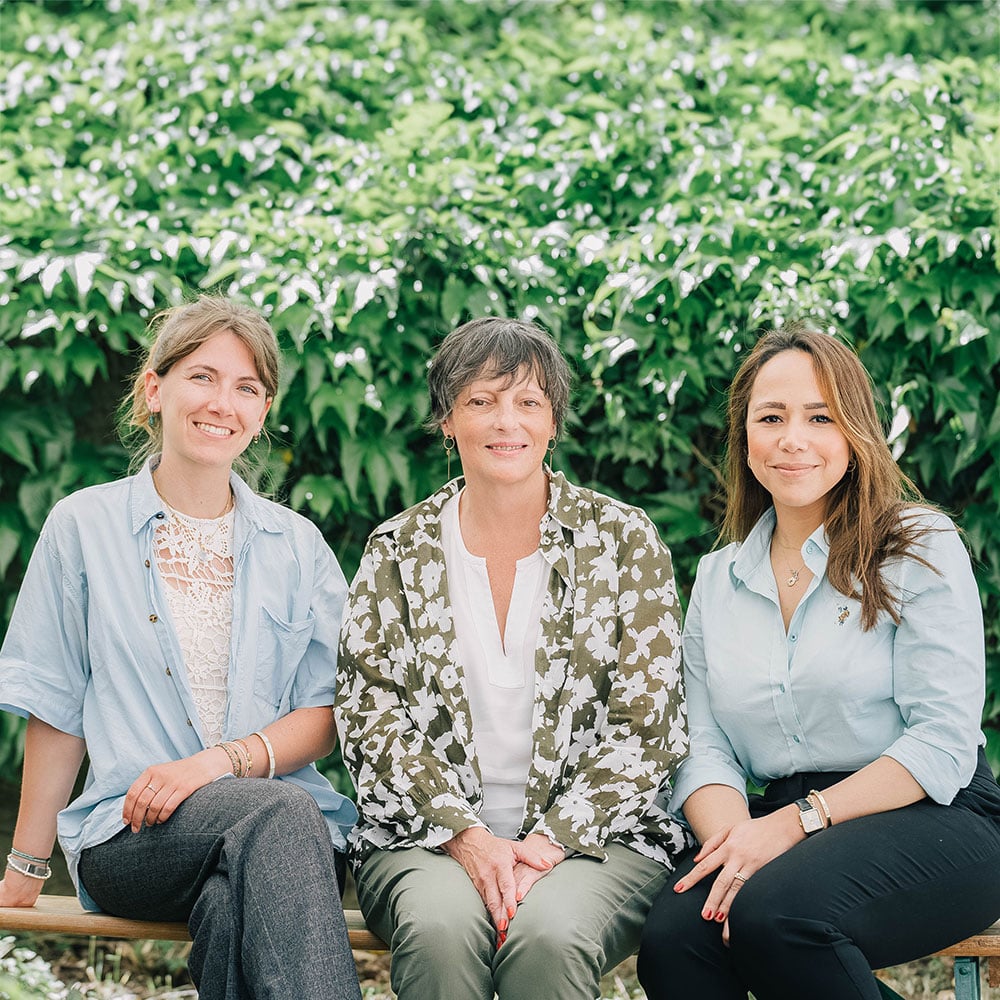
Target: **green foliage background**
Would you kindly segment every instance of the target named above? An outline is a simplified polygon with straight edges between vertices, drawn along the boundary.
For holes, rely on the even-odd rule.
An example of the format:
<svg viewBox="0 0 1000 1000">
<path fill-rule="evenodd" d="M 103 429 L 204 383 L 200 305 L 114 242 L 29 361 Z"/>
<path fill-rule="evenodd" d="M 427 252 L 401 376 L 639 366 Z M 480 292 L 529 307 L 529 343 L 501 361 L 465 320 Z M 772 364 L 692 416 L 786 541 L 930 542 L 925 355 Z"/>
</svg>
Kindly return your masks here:
<svg viewBox="0 0 1000 1000">
<path fill-rule="evenodd" d="M 0 3 L 0 392 L 0 619 L 5 622 L 43 518 L 54 501 L 74 489 L 121 475 L 128 461 L 110 426 L 152 312 L 204 288 L 246 298 L 268 312 L 285 348 L 284 388 L 273 410 L 269 484 L 321 525 L 350 576 L 372 524 L 430 492 L 446 475 L 440 440 L 425 434 L 424 366 L 435 344 L 457 321 L 488 312 L 530 317 L 553 331 L 578 371 L 575 412 L 555 460 L 572 478 L 646 507 L 670 546 L 685 591 L 716 524 L 722 397 L 728 377 L 759 324 L 804 315 L 849 337 L 874 375 L 899 461 L 929 496 L 959 515 L 974 555 L 988 627 L 989 693 L 985 716 L 994 764 L 1000 764 L 1000 403 L 997 238 L 998 2 L 743 2 L 739 0 L 353 3 L 300 0 L 25 2 Z M 0 720 L 0 774 L 16 766 L 21 729 Z"/>
</svg>

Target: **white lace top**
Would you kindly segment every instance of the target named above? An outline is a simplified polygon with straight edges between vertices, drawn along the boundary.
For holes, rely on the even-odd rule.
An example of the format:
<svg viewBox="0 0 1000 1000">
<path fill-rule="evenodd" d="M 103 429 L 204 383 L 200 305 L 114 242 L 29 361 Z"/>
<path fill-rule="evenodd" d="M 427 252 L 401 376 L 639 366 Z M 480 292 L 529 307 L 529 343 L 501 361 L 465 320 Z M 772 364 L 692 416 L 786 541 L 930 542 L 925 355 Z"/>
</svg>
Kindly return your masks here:
<svg viewBox="0 0 1000 1000">
<path fill-rule="evenodd" d="M 231 639 L 234 566 L 232 543 L 235 509 L 217 519 L 200 519 L 186 515 L 165 505 L 167 516 L 155 531 L 157 565 L 165 583 L 169 609 L 177 634 L 191 689 L 207 745 L 219 742 L 225 715 Z"/>
</svg>

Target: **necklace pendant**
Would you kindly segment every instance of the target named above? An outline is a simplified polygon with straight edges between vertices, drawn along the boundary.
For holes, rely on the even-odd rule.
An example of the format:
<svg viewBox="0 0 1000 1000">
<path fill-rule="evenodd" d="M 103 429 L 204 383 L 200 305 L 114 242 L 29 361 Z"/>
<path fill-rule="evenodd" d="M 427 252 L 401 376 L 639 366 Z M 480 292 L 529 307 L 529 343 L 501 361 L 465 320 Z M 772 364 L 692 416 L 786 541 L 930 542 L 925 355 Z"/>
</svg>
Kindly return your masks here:
<svg viewBox="0 0 1000 1000">
<path fill-rule="evenodd" d="M 787 586 L 790 587 L 794 586 L 797 583 L 801 570 L 793 573 L 786 582 Z"/>
<path fill-rule="evenodd" d="M 197 555 L 198 559 L 203 562 L 207 562 L 211 557 L 212 553 L 204 548 L 199 548 Z"/>
</svg>

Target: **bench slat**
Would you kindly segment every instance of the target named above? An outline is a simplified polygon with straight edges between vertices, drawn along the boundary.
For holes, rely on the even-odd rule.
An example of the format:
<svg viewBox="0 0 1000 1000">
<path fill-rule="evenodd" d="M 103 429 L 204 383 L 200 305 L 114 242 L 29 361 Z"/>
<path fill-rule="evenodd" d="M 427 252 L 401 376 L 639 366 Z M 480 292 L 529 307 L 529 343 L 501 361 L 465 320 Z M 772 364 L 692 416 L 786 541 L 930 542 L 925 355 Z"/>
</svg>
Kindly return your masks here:
<svg viewBox="0 0 1000 1000">
<path fill-rule="evenodd" d="M 953 956 L 986 956 L 995 957 L 1000 956 L 1000 921 L 980 933 L 972 936 L 957 944 L 941 950 L 935 954 Z"/>
<path fill-rule="evenodd" d="M 75 897 L 42 894 L 32 908 L 0 907 L 0 930 L 93 935 L 112 938 L 186 941 L 191 940 L 185 923 L 134 920 L 84 911 Z M 987 929 L 937 953 L 946 956 L 971 956 L 1000 958 L 1000 921 Z M 384 942 L 368 929 L 359 910 L 344 910 L 352 949 L 383 952 L 388 950 Z"/>
<path fill-rule="evenodd" d="M 75 897 L 42 894 L 34 907 L 0 907 L 0 929 L 7 931 L 93 935 L 112 938 L 186 941 L 191 940 L 185 923 L 136 920 L 85 911 Z M 344 910 L 352 949 L 381 952 L 388 950 L 384 942 L 368 929 L 360 912 L 356 910 Z"/>
</svg>

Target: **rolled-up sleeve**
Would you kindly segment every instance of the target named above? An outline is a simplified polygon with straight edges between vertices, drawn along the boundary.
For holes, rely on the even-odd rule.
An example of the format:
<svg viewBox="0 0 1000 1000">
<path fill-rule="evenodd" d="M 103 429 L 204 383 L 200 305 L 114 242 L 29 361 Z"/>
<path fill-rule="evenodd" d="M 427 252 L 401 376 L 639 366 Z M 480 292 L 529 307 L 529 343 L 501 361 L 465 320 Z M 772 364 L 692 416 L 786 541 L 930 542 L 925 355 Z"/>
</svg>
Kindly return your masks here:
<svg viewBox="0 0 1000 1000">
<path fill-rule="evenodd" d="M 912 558 L 901 561 L 899 572 L 902 619 L 896 629 L 893 645 L 893 695 L 904 720 L 905 730 L 884 753 L 908 769 L 933 801 L 946 805 L 972 780 L 982 739 L 981 718 L 985 696 L 985 652 L 981 603 L 968 555 L 957 531 L 945 517 L 937 518 L 914 551 L 931 565 L 927 566 Z"/>
<path fill-rule="evenodd" d="M 90 670 L 87 637 L 85 588 L 79 570 L 67 565 L 58 545 L 58 516 L 55 511 L 45 526 L 31 557 L 0 654 L 0 709 L 25 717 L 31 714 L 57 729 L 78 737 L 83 737 L 83 711 Z"/>
</svg>

